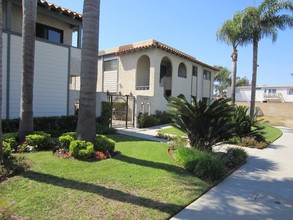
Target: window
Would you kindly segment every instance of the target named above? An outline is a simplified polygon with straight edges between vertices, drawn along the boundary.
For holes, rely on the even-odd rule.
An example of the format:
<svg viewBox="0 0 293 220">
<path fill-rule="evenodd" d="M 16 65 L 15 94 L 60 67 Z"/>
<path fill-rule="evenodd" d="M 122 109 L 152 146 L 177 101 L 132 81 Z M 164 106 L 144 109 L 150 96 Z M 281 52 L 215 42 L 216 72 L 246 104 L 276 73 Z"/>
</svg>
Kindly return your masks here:
<svg viewBox="0 0 293 220">
<path fill-rule="evenodd" d="M 289 88 L 291 89 L 288 89 L 288 95 L 293 95 L 293 88 Z"/>
<path fill-rule="evenodd" d="M 207 80 L 211 80 L 211 71 L 205 70 L 204 69 L 203 78 L 203 79 Z"/>
<path fill-rule="evenodd" d="M 178 77 L 187 78 L 187 74 L 186 67 L 184 63 L 180 63 L 179 65 L 178 72 Z"/>
<path fill-rule="evenodd" d="M 46 39 L 53 42 L 58 43 L 63 43 L 63 30 L 62 30 L 45 25 L 38 23 L 36 25 L 36 36 L 40 38 Z"/>
<path fill-rule="evenodd" d="M 197 77 L 198 73 L 198 67 L 196 66 L 192 66 L 192 76 L 193 76 Z"/>
<path fill-rule="evenodd" d="M 104 71 L 116 71 L 117 69 L 117 59 L 112 59 L 114 60 L 110 60 L 104 61 Z"/>
</svg>

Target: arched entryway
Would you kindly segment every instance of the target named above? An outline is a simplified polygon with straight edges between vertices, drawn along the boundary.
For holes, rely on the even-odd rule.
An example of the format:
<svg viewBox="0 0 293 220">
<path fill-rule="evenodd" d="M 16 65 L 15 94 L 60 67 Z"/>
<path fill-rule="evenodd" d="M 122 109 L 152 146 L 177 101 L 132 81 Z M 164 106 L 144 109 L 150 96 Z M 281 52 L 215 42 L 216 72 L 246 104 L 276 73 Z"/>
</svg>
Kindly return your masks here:
<svg viewBox="0 0 293 220">
<path fill-rule="evenodd" d="M 171 96 L 172 92 L 172 67 L 170 59 L 168 57 L 164 57 L 161 62 L 160 69 L 160 86 L 164 88 L 164 96 L 167 98 Z"/>
</svg>

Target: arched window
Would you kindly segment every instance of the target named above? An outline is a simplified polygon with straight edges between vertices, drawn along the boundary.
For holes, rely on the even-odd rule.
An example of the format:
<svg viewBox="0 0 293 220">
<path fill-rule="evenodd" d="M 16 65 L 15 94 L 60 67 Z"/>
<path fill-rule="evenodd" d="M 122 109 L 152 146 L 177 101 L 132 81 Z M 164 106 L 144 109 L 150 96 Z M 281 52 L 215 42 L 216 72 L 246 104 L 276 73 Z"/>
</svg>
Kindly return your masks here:
<svg viewBox="0 0 293 220">
<path fill-rule="evenodd" d="M 187 74 L 186 67 L 184 63 L 180 63 L 178 69 L 178 77 L 187 78 Z"/>
<path fill-rule="evenodd" d="M 149 90 L 150 76 L 150 60 L 148 56 L 144 55 L 140 57 L 137 64 L 136 79 L 136 90 Z"/>
</svg>

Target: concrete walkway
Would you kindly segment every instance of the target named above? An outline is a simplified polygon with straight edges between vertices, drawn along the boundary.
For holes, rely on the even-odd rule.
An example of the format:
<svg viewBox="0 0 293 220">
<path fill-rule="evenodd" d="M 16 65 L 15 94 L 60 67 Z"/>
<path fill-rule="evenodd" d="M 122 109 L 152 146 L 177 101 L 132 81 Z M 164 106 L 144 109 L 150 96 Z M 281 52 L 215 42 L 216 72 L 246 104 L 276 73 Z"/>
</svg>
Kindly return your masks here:
<svg viewBox="0 0 293 220">
<path fill-rule="evenodd" d="M 169 125 L 161 125 L 157 126 L 149 128 L 140 128 L 142 129 L 136 128 L 127 128 L 129 129 L 121 128 L 117 128 L 118 133 L 135 137 L 150 140 L 152 141 L 163 142 L 165 143 L 169 141 L 168 140 L 156 137 L 158 130 L 165 128 L 170 127 Z"/>
<path fill-rule="evenodd" d="M 193 219 L 202 220 L 232 220 L 247 219 L 252 220 L 256 219 L 261 220 L 265 219 L 284 220 L 293 219 L 293 128 L 280 128 L 283 132 L 283 136 L 264 150 L 246 149 L 249 154 L 248 162 L 223 181 L 172 218 L 172 220 L 189 220 Z"/>
</svg>

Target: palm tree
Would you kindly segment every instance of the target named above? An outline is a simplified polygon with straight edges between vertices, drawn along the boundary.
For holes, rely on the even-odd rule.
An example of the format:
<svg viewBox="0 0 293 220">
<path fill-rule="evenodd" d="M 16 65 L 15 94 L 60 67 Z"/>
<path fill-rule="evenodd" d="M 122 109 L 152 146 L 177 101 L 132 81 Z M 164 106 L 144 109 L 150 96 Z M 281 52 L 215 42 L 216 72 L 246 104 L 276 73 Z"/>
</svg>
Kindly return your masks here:
<svg viewBox="0 0 293 220">
<path fill-rule="evenodd" d="M 217 94 L 219 94 L 220 97 L 225 97 L 225 91 L 231 84 L 231 80 L 230 76 L 231 74 L 230 70 L 225 67 L 217 66 L 216 66 L 219 70 L 215 75 L 214 81 L 215 83 L 215 87 Z"/>
<path fill-rule="evenodd" d="M 100 0 L 84 0 L 83 17 L 83 36 L 81 56 L 81 80 L 80 101 L 80 105 L 78 117 L 77 129 L 76 131 L 77 135 L 77 139 L 80 139 L 88 141 L 94 141 L 96 134 L 96 95 L 97 73 L 98 50 L 99 30 Z"/>
<path fill-rule="evenodd" d="M 237 65 L 238 53 L 237 49 L 238 45 L 242 45 L 244 42 L 245 37 L 241 27 L 241 15 L 240 13 L 236 13 L 233 17 L 233 19 L 232 20 L 228 20 L 221 26 L 217 32 L 217 36 L 218 40 L 222 41 L 228 44 L 228 45 L 232 45 L 233 49 L 231 56 L 232 60 L 232 71 L 231 90 L 231 98 L 232 104 L 235 104 L 235 90 L 237 71 Z"/>
<path fill-rule="evenodd" d="M 265 37 L 271 37 L 274 43 L 277 39 L 277 29 L 283 30 L 287 27 L 293 27 L 293 19 L 292 15 L 284 14 L 285 11 L 293 11 L 293 3 L 288 0 L 281 1 L 275 0 L 265 0 L 257 7 L 249 7 L 244 10 L 242 14 L 243 15 L 241 23 L 242 28 L 245 32 L 248 37 L 247 42 L 251 43 L 252 41 L 253 47 L 253 62 L 251 96 L 250 112 L 250 116 L 254 117 L 255 99 L 256 81 L 257 77 L 258 57 L 258 44 L 261 39 Z"/>
<path fill-rule="evenodd" d="M 2 0 L 0 0 L 0 165 L 2 160 L 3 161 L 4 156 L 3 147 L 2 127 Z"/>
<path fill-rule="evenodd" d="M 22 66 L 21 89 L 20 112 L 19 133 L 19 137 L 20 141 L 24 140 L 26 135 L 33 131 L 33 90 L 34 68 L 35 44 L 36 14 L 37 16 L 37 0 L 22 0 L 23 15 L 22 30 Z"/>
<path fill-rule="evenodd" d="M 188 135 L 189 142 L 191 146 L 203 151 L 212 151 L 212 146 L 217 143 L 231 136 L 232 127 L 229 120 L 232 115 L 233 107 L 227 104 L 231 99 L 225 99 L 221 98 L 214 101 L 210 103 L 208 99 L 204 99 L 197 101 L 196 97 L 192 95 L 192 101 L 190 104 L 182 94 L 181 96 L 177 97 L 170 96 L 168 105 L 172 109 L 168 111 L 172 116 L 172 118 L 176 127 L 184 132 Z"/>
</svg>

